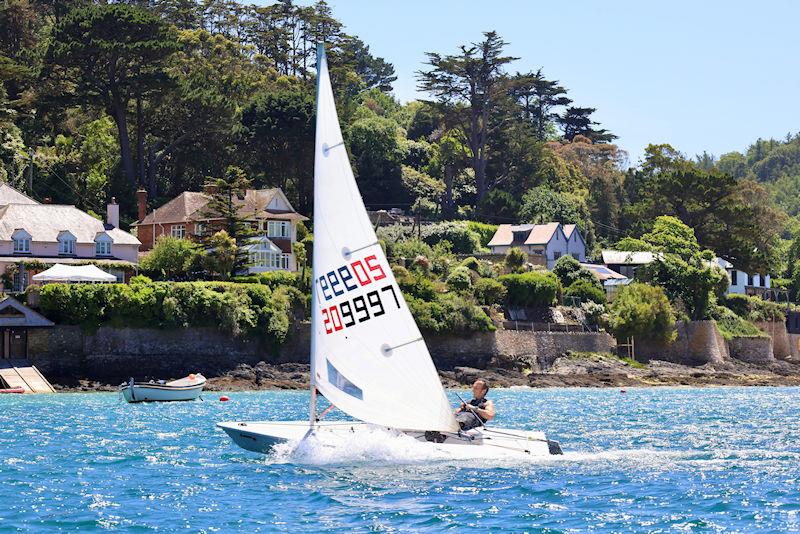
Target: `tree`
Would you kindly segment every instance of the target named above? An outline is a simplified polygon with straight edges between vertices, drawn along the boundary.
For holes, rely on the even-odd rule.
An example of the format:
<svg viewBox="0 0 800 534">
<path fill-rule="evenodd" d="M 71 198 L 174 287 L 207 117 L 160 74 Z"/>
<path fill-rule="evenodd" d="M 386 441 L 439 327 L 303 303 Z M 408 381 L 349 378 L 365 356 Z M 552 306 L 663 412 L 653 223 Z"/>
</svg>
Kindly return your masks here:
<svg viewBox="0 0 800 534">
<path fill-rule="evenodd" d="M 177 42 L 173 31 L 156 14 L 127 4 L 87 5 L 71 11 L 55 29 L 50 51 L 53 61 L 49 75 L 65 78 L 73 85 L 74 89 L 67 99 L 72 102 L 100 106 L 113 118 L 117 127 L 121 160 L 126 179 L 131 187 L 143 185 L 141 173 L 136 172 L 128 123 L 129 105 L 134 101 L 141 105 L 141 101 L 155 92 L 163 92 L 168 86 L 168 78 L 165 72 L 166 60 L 177 50 Z"/>
<path fill-rule="evenodd" d="M 251 238 L 255 233 L 250 223 L 240 211 L 241 204 L 246 190 L 250 187 L 250 182 L 242 169 L 232 166 L 226 170 L 224 177 L 208 182 L 213 190 L 209 201 L 197 218 L 201 221 L 211 221 L 201 238 L 202 242 L 211 255 L 216 254 L 212 251 L 221 244 L 226 245 L 228 239 L 232 239 L 236 245 L 236 249 L 232 263 L 228 272 L 228 276 L 234 276 L 247 267 L 249 259 L 245 247 L 250 244 Z M 227 265 L 229 251 L 223 246 L 223 255 L 215 257 L 216 265 Z M 225 236 L 218 236 L 223 229 Z"/>
<path fill-rule="evenodd" d="M 590 271 L 581 265 L 580 262 L 570 255 L 565 255 L 558 259 L 553 267 L 552 271 L 559 280 L 563 287 L 567 287 L 579 281 L 593 285 L 602 291 L 602 287 L 596 276 Z"/>
<path fill-rule="evenodd" d="M 263 173 L 261 180 L 282 188 L 292 199 L 297 201 L 297 209 L 304 213 L 310 211 L 313 198 L 313 174 L 315 103 L 312 95 L 300 87 L 290 90 L 272 91 L 258 95 L 254 101 L 245 108 L 242 114 L 242 122 L 245 145 L 254 161 L 253 166 Z"/>
<path fill-rule="evenodd" d="M 640 267 L 637 271 L 637 277 L 642 280 L 663 287 L 671 301 L 684 308 L 690 319 L 695 320 L 708 320 L 712 301 L 716 293 L 724 291 L 727 287 L 728 281 L 725 272 L 717 266 L 703 261 L 701 257 L 695 256 L 686 260 L 674 254 L 665 254 L 649 264 Z"/>
<path fill-rule="evenodd" d="M 673 341 L 676 336 L 674 327 L 675 319 L 670 303 L 662 288 L 640 283 L 633 283 L 622 288 L 617 294 L 609 307 L 608 324 L 611 330 L 618 339 L 635 338 L 648 338 L 667 343 Z"/>
<path fill-rule="evenodd" d="M 569 223 L 576 224 L 583 228 L 589 228 L 589 221 L 586 204 L 579 197 L 566 193 L 561 193 L 544 186 L 540 186 L 530 190 L 523 196 L 519 216 L 520 220 L 527 223 L 540 224 L 551 222 Z"/>
<path fill-rule="evenodd" d="M 524 74 L 517 73 L 513 80 L 511 88 L 511 95 L 519 105 L 522 119 L 531 126 L 537 139 L 541 141 L 545 140 L 554 122 L 559 119 L 559 115 L 552 110 L 557 107 L 567 106 L 573 101 L 566 96 L 567 90 L 555 80 L 547 80 L 540 69 L 535 72 Z"/>
<path fill-rule="evenodd" d="M 199 248 L 197 244 L 187 239 L 181 239 L 162 234 L 157 240 L 152 250 L 143 257 L 140 263 L 141 270 L 160 279 L 175 280 L 184 279 L 190 275 L 195 264 L 201 261 L 205 255 Z"/>
<path fill-rule="evenodd" d="M 604 129 L 595 129 L 594 126 L 600 124 L 590 119 L 592 114 L 596 111 L 596 108 L 584 107 L 568 107 L 565 111 L 557 120 L 563 131 L 563 138 L 568 141 L 572 141 L 574 137 L 580 135 L 592 140 L 594 143 L 601 143 L 610 142 L 618 137 Z"/>
<path fill-rule="evenodd" d="M 347 130 L 347 138 L 355 175 L 366 206 L 385 207 L 388 198 L 397 203 L 409 204 L 409 197 L 403 185 L 401 166 L 404 154 L 398 135 L 399 126 L 393 119 L 376 116 L 356 120 Z"/>
<path fill-rule="evenodd" d="M 633 233 L 644 231 L 643 225 L 661 215 L 672 215 L 693 229 L 701 248 L 709 248 L 744 271 L 762 273 L 777 270 L 777 239 L 786 217 L 773 207 L 763 186 L 750 181 L 740 181 L 717 170 L 703 171 L 683 158 L 667 145 L 657 147 L 648 147 L 646 159 L 640 170 L 626 178 L 629 186 L 635 184 L 637 200 L 625 209 L 626 220 L 636 222 L 628 228 Z"/>
<path fill-rule="evenodd" d="M 483 41 L 468 46 L 462 45 L 459 54 L 443 56 L 434 52 L 427 52 L 429 70 L 418 72 L 420 90 L 430 93 L 436 98 L 442 110 L 448 115 L 451 122 L 458 125 L 464 144 L 468 149 L 468 158 L 475 177 L 477 200 L 481 200 L 490 189 L 486 173 L 489 156 L 488 147 L 490 138 L 501 123 L 496 116 L 502 101 L 508 98 L 508 79 L 504 72 L 504 66 L 518 58 L 501 55 L 507 43 L 495 32 L 485 32 Z"/>
<path fill-rule="evenodd" d="M 342 45 L 341 60 L 345 63 L 351 65 L 356 74 L 360 76 L 368 89 L 376 88 L 384 92 L 391 92 L 393 84 L 397 79 L 393 65 L 382 58 L 372 56 L 369 51 L 369 47 L 360 39 L 353 37 L 344 41 Z"/>
<path fill-rule="evenodd" d="M 208 248 L 204 263 L 206 269 L 212 276 L 227 279 L 236 275 L 238 259 L 240 250 L 235 239 L 228 234 L 225 230 L 220 230 L 209 237 L 207 241 Z"/>
</svg>

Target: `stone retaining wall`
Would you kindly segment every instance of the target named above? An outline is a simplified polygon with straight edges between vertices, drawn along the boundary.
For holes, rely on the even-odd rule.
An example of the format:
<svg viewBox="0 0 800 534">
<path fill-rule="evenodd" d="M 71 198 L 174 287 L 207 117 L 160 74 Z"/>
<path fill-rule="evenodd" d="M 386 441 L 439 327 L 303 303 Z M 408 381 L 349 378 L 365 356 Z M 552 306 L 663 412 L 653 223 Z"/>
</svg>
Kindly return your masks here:
<svg viewBox="0 0 800 534">
<path fill-rule="evenodd" d="M 694 321 L 690 322 L 678 321 L 675 326 L 677 335 L 675 341 L 671 344 L 658 343 L 640 338 L 635 341 L 635 351 L 637 358 L 662 360 L 685 365 L 702 365 L 708 363 L 720 363 L 729 357 L 728 346 L 719 331 L 714 321 Z"/>
<path fill-rule="evenodd" d="M 787 331 L 785 322 L 781 321 L 771 321 L 769 322 L 756 322 L 755 325 L 761 330 L 768 334 L 772 339 L 772 350 L 775 359 L 788 360 L 792 360 L 792 351 L 791 342 Z"/>
<path fill-rule="evenodd" d="M 728 342 L 731 357 L 750 363 L 762 364 L 774 362 L 772 339 L 768 337 L 736 337 Z"/>
<path fill-rule="evenodd" d="M 172 378 L 195 372 L 202 372 L 210 376 L 221 374 L 234 368 L 241 363 L 254 365 L 260 361 L 271 363 L 308 362 L 310 350 L 309 329 L 302 325 L 278 351 L 269 343 L 235 338 L 211 328 L 177 329 L 169 330 L 102 327 L 90 332 L 75 326 L 60 326 L 29 331 L 29 356 L 32 363 L 55 382 L 77 377 L 114 383 L 132 376 L 139 378 L 154 377 Z M 606 333 L 563 333 L 500 331 L 448 336 L 438 335 L 426 336 L 426 341 L 437 368 L 448 370 L 459 366 L 486 368 L 491 366 L 524 367 L 537 371 L 548 368 L 556 358 L 569 350 L 584 352 L 614 352 L 614 339 Z"/>
</svg>

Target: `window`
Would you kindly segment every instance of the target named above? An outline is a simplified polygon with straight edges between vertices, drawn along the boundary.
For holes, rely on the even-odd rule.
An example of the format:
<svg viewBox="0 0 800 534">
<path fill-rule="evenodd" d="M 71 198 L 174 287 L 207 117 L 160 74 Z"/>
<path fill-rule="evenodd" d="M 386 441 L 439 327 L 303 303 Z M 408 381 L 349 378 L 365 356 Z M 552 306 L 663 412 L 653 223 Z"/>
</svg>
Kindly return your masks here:
<svg viewBox="0 0 800 534">
<path fill-rule="evenodd" d="M 110 237 L 105 234 L 101 234 L 95 239 L 96 245 L 96 256 L 110 256 L 112 249 L 112 242 Z"/>
<path fill-rule="evenodd" d="M 205 225 L 202 223 L 195 223 L 195 235 L 199 235 L 197 236 L 203 235 L 203 234 L 205 230 Z"/>
<path fill-rule="evenodd" d="M 580 261 L 580 255 L 577 253 L 572 253 L 573 258 L 579 261 Z"/>
<path fill-rule="evenodd" d="M 290 238 L 290 233 L 289 235 L 290 229 L 289 222 L 285 221 L 267 221 L 267 237 Z"/>
<path fill-rule="evenodd" d="M 172 225 L 171 230 L 171 236 L 174 238 L 183 239 L 186 233 L 186 229 L 185 225 Z"/>
<path fill-rule="evenodd" d="M 14 253 L 30 253 L 30 238 L 22 238 L 14 239 Z"/>
<path fill-rule="evenodd" d="M 747 285 L 749 286 L 753 286 L 753 276 L 749 274 L 747 276 Z"/>
<path fill-rule="evenodd" d="M 24 230 L 18 229 L 12 234 L 12 238 L 14 247 L 13 250 L 15 254 L 29 254 L 31 251 L 31 235 Z"/>
<path fill-rule="evenodd" d="M 731 285 L 738 285 L 738 271 L 734 269 L 733 271 L 732 269 L 730 273 L 731 277 Z"/>
<path fill-rule="evenodd" d="M 59 255 L 75 255 L 75 247 L 76 239 L 70 232 L 65 231 L 60 233 L 58 237 L 59 247 Z"/>
<path fill-rule="evenodd" d="M 277 253 L 265 250 L 255 250 L 250 252 L 250 262 L 253 267 L 264 269 L 283 270 L 289 270 L 289 261 L 290 255 L 283 253 Z"/>
<path fill-rule="evenodd" d="M 561 252 L 557 251 L 554 251 L 553 254 L 553 259 L 556 260 L 560 258 L 561 256 Z"/>
</svg>

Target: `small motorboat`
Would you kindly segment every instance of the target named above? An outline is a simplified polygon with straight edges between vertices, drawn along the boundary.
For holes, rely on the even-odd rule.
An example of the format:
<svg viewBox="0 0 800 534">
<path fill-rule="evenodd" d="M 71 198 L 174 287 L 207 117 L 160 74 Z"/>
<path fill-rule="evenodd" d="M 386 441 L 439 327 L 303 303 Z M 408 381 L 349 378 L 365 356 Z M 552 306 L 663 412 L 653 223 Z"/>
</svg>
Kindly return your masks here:
<svg viewBox="0 0 800 534">
<path fill-rule="evenodd" d="M 24 394 L 26 390 L 22 387 L 16 387 L 14 388 L 0 389 L 0 394 Z"/>
<path fill-rule="evenodd" d="M 164 381 L 136 382 L 131 378 L 128 383 L 121 384 L 119 391 L 126 401 L 130 403 L 137 402 L 155 402 L 186 401 L 195 400 L 199 398 L 206 383 L 206 378 L 200 374 L 191 374 L 187 377 L 177 380 L 168 382 Z"/>
</svg>

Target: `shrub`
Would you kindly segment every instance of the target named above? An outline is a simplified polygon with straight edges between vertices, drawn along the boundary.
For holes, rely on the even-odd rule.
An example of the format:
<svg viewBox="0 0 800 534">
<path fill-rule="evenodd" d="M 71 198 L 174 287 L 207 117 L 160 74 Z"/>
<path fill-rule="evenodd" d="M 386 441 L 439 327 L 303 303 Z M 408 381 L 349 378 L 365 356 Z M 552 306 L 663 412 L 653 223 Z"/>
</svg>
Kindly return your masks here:
<svg viewBox="0 0 800 534">
<path fill-rule="evenodd" d="M 470 270 L 462 265 L 454 269 L 448 276 L 446 282 L 449 288 L 456 291 L 464 291 L 470 289 L 472 285 L 471 274 Z"/>
<path fill-rule="evenodd" d="M 497 280 L 489 278 L 479 278 L 474 284 L 474 295 L 479 304 L 488 305 L 500 304 L 505 301 L 507 293 L 506 287 L 502 283 Z"/>
<path fill-rule="evenodd" d="M 479 241 L 482 247 L 486 247 L 489 242 L 497 231 L 498 226 L 481 222 L 473 221 L 467 221 L 467 228 L 479 236 Z"/>
<path fill-rule="evenodd" d="M 474 257 L 472 256 L 465 259 L 461 263 L 461 265 L 472 271 L 477 273 L 480 268 L 480 262 Z"/>
<path fill-rule="evenodd" d="M 452 252 L 458 254 L 471 254 L 481 249 L 480 235 L 470 230 L 467 224 L 463 222 L 444 222 L 421 227 L 422 238 L 424 242 L 431 246 L 444 241 L 451 243 L 452 247 Z"/>
<path fill-rule="evenodd" d="M 606 296 L 604 290 L 598 286 L 597 280 L 590 282 L 582 279 L 574 282 L 564 290 L 564 296 L 576 298 L 581 302 L 594 302 L 598 304 L 604 304 L 606 300 Z"/>
<path fill-rule="evenodd" d="M 618 339 L 633 337 L 645 337 L 664 342 L 671 342 L 675 337 L 674 325 L 675 319 L 669 300 L 662 288 L 641 283 L 632 283 L 619 291 L 609 309 L 609 316 L 608 320 L 610 329 Z"/>
<path fill-rule="evenodd" d="M 581 280 L 594 285 L 602 290 L 602 286 L 595 276 L 587 269 L 581 266 L 578 260 L 568 254 L 560 257 L 556 262 L 552 270 L 563 286 L 568 287 L 577 281 Z"/>
<path fill-rule="evenodd" d="M 559 281 L 551 272 L 530 272 L 528 273 L 502 275 L 499 279 L 505 286 L 507 290 L 507 299 L 510 304 L 529 307 L 550 306 L 554 304 L 559 290 Z"/>
<path fill-rule="evenodd" d="M 720 304 L 732 310 L 735 314 L 744 319 L 757 322 L 768 321 L 785 321 L 784 307 L 777 303 L 770 301 L 766 301 L 758 297 L 738 294 L 730 294 L 720 299 Z"/>
<path fill-rule="evenodd" d="M 142 271 L 152 274 L 155 278 L 172 280 L 188 278 L 192 273 L 192 268 L 204 254 L 197 244 L 187 239 L 181 239 L 162 234 L 157 240 L 152 250 L 143 257 L 140 266 Z"/>
<path fill-rule="evenodd" d="M 730 340 L 735 337 L 766 337 L 767 334 L 758 329 L 754 324 L 738 315 L 732 309 L 722 306 L 713 306 L 711 310 L 711 316 L 717 325 L 722 335 L 726 340 Z"/>
<path fill-rule="evenodd" d="M 480 331 L 489 331 L 494 330 L 494 326 L 490 319 L 481 308 L 469 302 L 460 295 L 452 293 L 438 295 L 434 301 L 425 301 L 412 296 L 407 296 L 407 303 L 419 327 L 423 332 L 438 333 L 462 333 Z"/>
<path fill-rule="evenodd" d="M 522 271 L 528 260 L 527 254 L 519 248 L 510 248 L 505 255 L 504 262 L 506 271 L 510 273 L 514 273 Z"/>
</svg>

